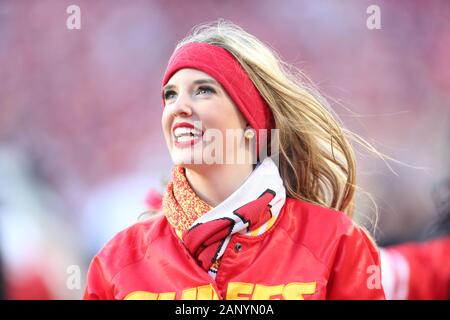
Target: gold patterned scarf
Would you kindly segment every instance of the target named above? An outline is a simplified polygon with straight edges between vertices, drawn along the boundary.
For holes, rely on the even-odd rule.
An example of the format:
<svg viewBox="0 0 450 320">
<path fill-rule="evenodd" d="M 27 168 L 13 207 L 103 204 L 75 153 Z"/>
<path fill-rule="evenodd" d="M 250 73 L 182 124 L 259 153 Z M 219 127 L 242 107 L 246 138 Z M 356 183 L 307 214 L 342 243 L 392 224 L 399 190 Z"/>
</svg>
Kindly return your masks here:
<svg viewBox="0 0 450 320">
<path fill-rule="evenodd" d="M 167 185 L 167 189 L 164 195 L 162 204 L 163 206 L 163 211 L 168 221 L 177 232 L 179 234 L 188 229 L 193 223 L 196 220 L 212 209 L 212 207 L 199 198 L 192 189 L 185 175 L 185 169 L 180 166 L 175 166 L 172 171 L 172 181 Z"/>
<path fill-rule="evenodd" d="M 258 236 L 271 228 L 277 218 L 285 201 L 286 195 L 284 187 L 276 165 L 270 158 L 266 158 L 236 191 L 216 207 L 212 208 L 198 197 L 192 189 L 185 176 L 185 169 L 179 166 L 174 167 L 172 174 L 172 180 L 168 185 L 162 202 L 164 215 L 188 250 L 200 266 L 207 271 L 214 279 L 217 273 L 221 258 L 233 234 L 239 233 L 251 236 Z"/>
</svg>

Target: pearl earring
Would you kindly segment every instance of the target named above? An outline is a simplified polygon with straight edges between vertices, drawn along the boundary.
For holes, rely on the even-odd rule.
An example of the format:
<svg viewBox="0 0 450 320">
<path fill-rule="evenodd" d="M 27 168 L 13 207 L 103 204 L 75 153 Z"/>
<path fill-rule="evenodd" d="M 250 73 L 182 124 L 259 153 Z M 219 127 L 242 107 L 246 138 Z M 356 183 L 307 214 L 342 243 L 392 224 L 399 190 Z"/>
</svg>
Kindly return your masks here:
<svg viewBox="0 0 450 320">
<path fill-rule="evenodd" d="M 244 133 L 244 137 L 249 140 L 253 139 L 255 135 L 255 133 L 253 129 L 249 128 L 247 128 Z"/>
</svg>

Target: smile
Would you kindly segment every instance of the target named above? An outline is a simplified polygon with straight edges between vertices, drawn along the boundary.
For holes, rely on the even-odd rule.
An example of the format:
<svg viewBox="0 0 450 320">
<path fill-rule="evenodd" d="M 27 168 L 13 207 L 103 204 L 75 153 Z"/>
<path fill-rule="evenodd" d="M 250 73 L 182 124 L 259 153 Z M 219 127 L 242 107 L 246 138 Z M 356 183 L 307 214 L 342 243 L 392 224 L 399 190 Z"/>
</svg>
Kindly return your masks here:
<svg viewBox="0 0 450 320">
<path fill-rule="evenodd" d="M 178 147 L 184 147 L 193 145 L 197 143 L 202 139 L 203 133 L 202 131 L 194 127 L 192 124 L 186 122 L 184 123 L 178 123 L 174 125 L 172 130 L 174 141 L 174 145 Z"/>
</svg>

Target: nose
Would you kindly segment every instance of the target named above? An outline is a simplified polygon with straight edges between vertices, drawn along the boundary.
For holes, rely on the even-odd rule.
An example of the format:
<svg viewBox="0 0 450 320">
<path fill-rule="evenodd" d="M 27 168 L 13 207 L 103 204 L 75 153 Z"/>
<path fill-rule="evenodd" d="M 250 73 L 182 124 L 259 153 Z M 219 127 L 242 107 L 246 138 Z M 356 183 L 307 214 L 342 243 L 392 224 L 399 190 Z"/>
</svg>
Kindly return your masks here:
<svg viewBox="0 0 450 320">
<path fill-rule="evenodd" d="M 181 116 L 188 117 L 192 115 L 192 108 L 190 98 L 185 95 L 181 94 L 175 102 L 173 106 L 173 115 L 176 116 Z"/>
</svg>

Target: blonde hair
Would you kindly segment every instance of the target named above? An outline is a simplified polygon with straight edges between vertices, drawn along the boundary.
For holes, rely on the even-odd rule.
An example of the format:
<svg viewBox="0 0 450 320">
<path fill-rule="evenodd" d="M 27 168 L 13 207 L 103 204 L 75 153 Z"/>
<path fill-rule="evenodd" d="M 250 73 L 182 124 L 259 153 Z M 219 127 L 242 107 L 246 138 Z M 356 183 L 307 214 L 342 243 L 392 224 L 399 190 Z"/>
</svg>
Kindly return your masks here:
<svg viewBox="0 0 450 320">
<path fill-rule="evenodd" d="M 306 85 L 305 77 L 302 73 L 280 59 L 276 52 L 255 37 L 229 21 L 220 20 L 216 22 L 196 26 L 189 35 L 178 43 L 177 48 L 192 42 L 208 43 L 226 49 L 238 60 L 270 107 L 274 117 L 276 127 L 279 131 L 279 170 L 286 188 L 287 196 L 342 211 L 352 218 L 356 185 L 356 169 L 354 152 L 349 140 L 364 141 L 345 129 L 334 114 L 325 99 L 318 94 L 312 87 Z"/>
</svg>

